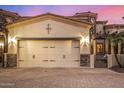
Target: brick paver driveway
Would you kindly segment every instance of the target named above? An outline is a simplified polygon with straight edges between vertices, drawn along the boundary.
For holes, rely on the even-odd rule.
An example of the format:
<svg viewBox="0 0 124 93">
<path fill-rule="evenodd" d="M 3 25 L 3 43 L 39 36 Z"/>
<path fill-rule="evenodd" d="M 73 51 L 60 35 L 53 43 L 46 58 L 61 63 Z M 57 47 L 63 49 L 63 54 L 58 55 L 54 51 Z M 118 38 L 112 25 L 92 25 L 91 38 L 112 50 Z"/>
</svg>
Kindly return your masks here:
<svg viewBox="0 0 124 93">
<path fill-rule="evenodd" d="M 85 68 L 49 68 L 17 68 L 19 69 L 14 68 L 12 69 L 0 69 L 0 87 L 39 87 L 43 88 L 43 87 L 47 88 L 52 87 L 68 87 L 66 88 L 73 87 L 109 87 L 124 87 L 124 73 L 120 73 L 114 72 L 108 69 L 103 69 L 99 68 L 95 69 Z"/>
</svg>

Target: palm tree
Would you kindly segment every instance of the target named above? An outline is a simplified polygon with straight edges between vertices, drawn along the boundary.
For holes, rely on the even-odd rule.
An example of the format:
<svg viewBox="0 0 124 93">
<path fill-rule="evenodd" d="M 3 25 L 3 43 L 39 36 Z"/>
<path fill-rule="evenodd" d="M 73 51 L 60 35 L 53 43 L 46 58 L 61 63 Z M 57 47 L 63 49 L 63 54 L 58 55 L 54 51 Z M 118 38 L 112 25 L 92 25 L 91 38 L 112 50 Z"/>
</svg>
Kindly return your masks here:
<svg viewBox="0 0 124 93">
<path fill-rule="evenodd" d="M 113 34 L 108 34 L 110 33 L 106 34 L 106 37 L 108 41 L 113 43 L 113 47 L 117 46 L 120 41 L 123 45 L 124 43 L 124 32 L 119 34 L 117 32 Z M 118 62 L 119 67 L 122 67 L 121 62 L 120 62 L 116 52 L 114 50 L 114 54 L 117 64 Z"/>
</svg>

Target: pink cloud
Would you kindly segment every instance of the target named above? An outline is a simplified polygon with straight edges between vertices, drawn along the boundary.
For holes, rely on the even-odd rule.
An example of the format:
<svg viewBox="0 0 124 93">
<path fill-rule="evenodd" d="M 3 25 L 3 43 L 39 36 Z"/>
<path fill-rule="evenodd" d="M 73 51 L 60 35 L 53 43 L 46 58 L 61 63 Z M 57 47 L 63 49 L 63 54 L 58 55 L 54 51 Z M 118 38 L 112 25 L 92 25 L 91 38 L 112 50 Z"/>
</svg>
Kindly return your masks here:
<svg viewBox="0 0 124 93">
<path fill-rule="evenodd" d="M 23 16 L 33 16 L 41 14 L 48 12 L 49 12 L 61 15 L 68 16 L 74 15 L 77 12 L 85 12 L 89 11 L 93 12 L 98 13 L 98 20 L 108 20 L 110 24 L 111 23 L 115 24 L 118 23 L 124 23 L 124 20 L 122 18 L 124 15 L 124 5 L 21 5 L 23 6 L 18 5 L 14 6 L 16 5 L 11 6 L 13 5 L 8 6 L 6 5 L 4 6 L 0 5 L 0 8 L 11 11 L 16 12 Z"/>
<path fill-rule="evenodd" d="M 106 7 L 95 12 L 98 12 L 99 16 L 98 15 L 98 20 L 108 20 L 110 24 L 111 23 L 115 23 L 113 24 L 118 23 L 124 23 L 124 20 L 122 18 L 124 15 L 124 6 L 123 6 L 117 5 L 119 6 L 112 6 Z"/>
</svg>

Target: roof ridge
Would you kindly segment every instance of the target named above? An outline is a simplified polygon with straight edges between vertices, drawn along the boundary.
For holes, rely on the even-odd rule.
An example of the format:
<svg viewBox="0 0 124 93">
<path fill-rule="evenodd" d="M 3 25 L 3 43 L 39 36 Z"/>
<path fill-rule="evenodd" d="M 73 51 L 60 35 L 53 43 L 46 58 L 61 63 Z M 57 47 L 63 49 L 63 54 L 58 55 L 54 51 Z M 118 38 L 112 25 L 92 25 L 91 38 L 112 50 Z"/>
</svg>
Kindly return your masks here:
<svg viewBox="0 0 124 93">
<path fill-rule="evenodd" d="M 27 19 L 19 21 L 20 20 L 18 20 L 13 23 L 12 24 L 25 21 L 28 20 L 39 17 L 47 15 L 50 15 L 59 17 L 63 18 L 74 21 L 84 23 L 92 25 L 90 22 L 87 22 L 83 21 L 85 22 L 81 21 L 71 18 L 69 18 L 65 16 L 55 14 L 48 12 L 46 13 L 37 15 Z"/>
<path fill-rule="evenodd" d="M 0 11 L 2 11 L 9 12 L 14 14 L 18 14 L 18 13 L 6 10 L 2 9 L 0 9 Z"/>
</svg>

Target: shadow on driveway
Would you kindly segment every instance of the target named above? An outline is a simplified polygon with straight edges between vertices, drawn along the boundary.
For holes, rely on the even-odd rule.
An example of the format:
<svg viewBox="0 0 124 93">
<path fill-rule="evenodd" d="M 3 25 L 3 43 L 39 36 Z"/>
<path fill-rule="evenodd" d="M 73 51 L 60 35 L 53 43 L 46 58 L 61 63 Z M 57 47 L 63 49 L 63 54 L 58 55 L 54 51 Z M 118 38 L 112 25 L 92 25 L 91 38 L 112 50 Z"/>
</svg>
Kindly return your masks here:
<svg viewBox="0 0 124 93">
<path fill-rule="evenodd" d="M 124 67 L 120 68 L 121 67 L 118 66 L 110 68 L 110 70 L 120 73 L 124 73 Z"/>
</svg>

